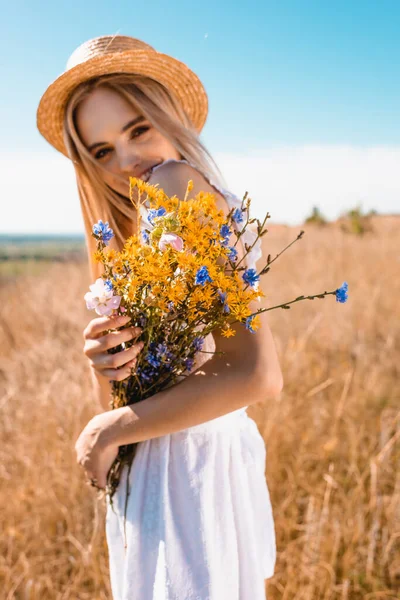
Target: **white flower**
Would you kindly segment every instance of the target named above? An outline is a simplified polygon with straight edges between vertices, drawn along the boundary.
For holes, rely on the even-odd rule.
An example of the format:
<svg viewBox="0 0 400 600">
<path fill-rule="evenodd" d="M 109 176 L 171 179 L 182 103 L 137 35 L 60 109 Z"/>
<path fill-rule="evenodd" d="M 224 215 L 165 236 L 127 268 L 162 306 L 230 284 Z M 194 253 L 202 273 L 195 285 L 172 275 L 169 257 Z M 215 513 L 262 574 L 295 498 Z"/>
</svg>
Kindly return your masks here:
<svg viewBox="0 0 400 600">
<path fill-rule="evenodd" d="M 118 309 L 121 301 L 121 297 L 117 295 L 113 295 L 113 291 L 108 288 L 102 278 L 98 278 L 95 283 L 89 286 L 91 292 L 87 292 L 84 297 L 88 309 L 93 311 L 93 308 L 98 315 L 108 316 L 112 314 L 114 310 Z"/>
<path fill-rule="evenodd" d="M 159 249 L 163 252 L 165 251 L 167 246 L 169 245 L 177 251 L 183 251 L 183 241 L 181 237 L 174 233 L 163 233 L 160 239 L 159 244 Z"/>
</svg>

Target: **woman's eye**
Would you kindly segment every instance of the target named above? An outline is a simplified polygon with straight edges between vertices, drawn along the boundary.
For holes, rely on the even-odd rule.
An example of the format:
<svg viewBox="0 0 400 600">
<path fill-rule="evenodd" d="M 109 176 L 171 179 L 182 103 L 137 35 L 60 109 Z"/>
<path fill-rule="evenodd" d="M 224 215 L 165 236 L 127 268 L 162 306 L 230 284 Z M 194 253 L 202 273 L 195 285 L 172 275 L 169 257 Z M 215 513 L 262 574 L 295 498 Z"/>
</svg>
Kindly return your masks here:
<svg viewBox="0 0 400 600">
<path fill-rule="evenodd" d="M 131 139 L 138 137 L 149 130 L 151 126 L 141 126 L 134 129 L 133 129 L 131 133 L 130 138 Z M 94 155 L 96 160 L 99 160 L 105 157 L 111 150 L 108 148 L 102 148 Z"/>
<path fill-rule="evenodd" d="M 105 148 L 100 150 L 95 154 L 95 159 L 98 159 L 96 160 L 103 158 L 109 151 L 109 149 Z"/>
<path fill-rule="evenodd" d="M 135 137 L 137 137 L 141 135 L 150 129 L 150 127 L 148 126 L 142 126 L 135 129 L 131 132 L 131 139 Z"/>
</svg>

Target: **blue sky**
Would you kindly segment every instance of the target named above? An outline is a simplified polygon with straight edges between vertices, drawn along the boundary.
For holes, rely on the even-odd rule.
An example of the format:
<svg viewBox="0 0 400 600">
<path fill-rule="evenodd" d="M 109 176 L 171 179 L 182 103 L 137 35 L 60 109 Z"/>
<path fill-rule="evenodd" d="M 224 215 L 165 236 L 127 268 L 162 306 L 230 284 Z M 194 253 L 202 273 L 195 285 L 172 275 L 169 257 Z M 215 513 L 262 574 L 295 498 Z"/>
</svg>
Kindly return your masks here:
<svg viewBox="0 0 400 600">
<path fill-rule="evenodd" d="M 14 192 L 25 209 L 23 195 L 18 190 L 18 173 L 30 175 L 35 166 L 35 200 L 48 217 L 41 224 L 43 230 L 61 230 L 50 198 L 40 200 L 40 189 L 51 195 L 43 161 L 50 161 L 68 178 L 70 194 L 74 194 L 73 175 L 67 161 L 58 155 L 37 132 L 35 122 L 36 107 L 43 91 L 64 69 L 68 56 L 83 41 L 99 35 L 120 33 L 140 38 L 156 48 L 185 62 L 199 75 L 209 95 L 209 115 L 202 137 L 231 183 L 241 188 L 234 190 L 240 195 L 254 183 L 253 193 L 259 195 L 266 183 L 270 213 L 275 203 L 277 221 L 298 222 L 320 197 L 319 205 L 324 208 L 323 188 L 314 188 L 321 170 L 342 183 L 326 206 L 327 215 L 332 217 L 343 207 L 363 200 L 365 206 L 393 212 L 400 207 L 399 190 L 392 172 L 400 153 L 400 80 L 398 74 L 400 59 L 400 2 L 390 0 L 308 1 L 213 2 L 208 0 L 197 3 L 153 0 L 149 3 L 68 0 L 64 2 L 10 2 L 2 6 L 0 36 L 4 59 L 2 67 L 0 156 L 10 176 L 0 189 L 2 195 Z M 11 211 L 0 225 L 0 231 L 14 231 L 40 228 L 40 224 L 21 220 Z M 287 210 L 282 206 L 286 197 L 276 177 L 292 180 L 293 171 L 302 173 L 303 187 L 291 189 L 286 180 Z M 74 216 L 68 230 L 81 230 L 74 197 Z M 362 172 L 376 171 L 373 182 L 365 183 Z M 237 176 L 237 165 L 243 165 L 240 181 Z M 266 180 L 262 181 L 263 173 L 269 174 L 270 190 Z M 296 206 L 292 205 L 295 191 L 299 193 Z M 353 170 L 358 170 L 360 181 L 354 179 Z M 338 164 L 343 164 L 344 172 L 338 171 Z"/>
</svg>

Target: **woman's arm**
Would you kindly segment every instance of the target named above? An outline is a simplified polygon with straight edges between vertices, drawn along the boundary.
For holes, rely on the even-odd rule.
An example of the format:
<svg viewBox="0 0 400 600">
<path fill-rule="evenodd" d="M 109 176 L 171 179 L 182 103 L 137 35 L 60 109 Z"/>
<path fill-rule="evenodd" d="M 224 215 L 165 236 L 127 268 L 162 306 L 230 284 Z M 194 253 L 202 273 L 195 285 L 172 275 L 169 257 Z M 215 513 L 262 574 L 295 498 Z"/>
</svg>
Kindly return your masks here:
<svg viewBox="0 0 400 600">
<path fill-rule="evenodd" d="M 138 403 L 112 411 L 110 425 L 106 427 L 102 435 L 105 444 L 120 445 L 142 441 L 161 436 L 203 423 L 243 407 L 278 395 L 283 387 L 283 381 L 275 346 L 265 312 L 261 316 L 261 328 L 254 334 L 248 332 L 242 324 L 233 325 L 237 335 L 228 339 L 215 332 L 216 351 L 224 354 L 216 354 L 200 369 L 175 386 L 162 391 Z M 188 179 L 194 182 L 193 195 L 202 190 L 216 194 L 218 204 L 226 211 L 226 201 L 205 180 L 200 174 L 191 167 L 183 163 L 170 163 L 153 174 L 150 183 L 158 183 L 169 196 L 175 194 L 179 197 L 184 197 Z M 266 303 L 254 303 L 254 311 Z"/>
<path fill-rule="evenodd" d="M 110 404 L 112 389 L 112 385 L 110 382 L 109 378 L 103 377 L 91 369 L 92 381 L 95 396 L 103 411 L 107 411 L 111 410 Z"/>
<path fill-rule="evenodd" d="M 275 397 L 280 393 L 283 383 L 272 335 L 266 322 L 256 334 L 252 334 L 245 330 L 244 334 L 249 337 L 255 335 L 264 339 L 257 344 L 261 351 L 258 357 L 254 354 L 253 344 L 246 344 L 239 350 L 227 347 L 234 338 L 225 341 L 221 344 L 217 344 L 217 351 L 225 347 L 226 355 L 215 355 L 201 369 L 173 387 L 164 390 L 147 399 L 135 404 L 112 411 L 110 425 L 106 427 L 102 434 L 103 442 L 107 445 L 124 445 L 165 435 L 203 423 L 248 405 Z"/>
</svg>

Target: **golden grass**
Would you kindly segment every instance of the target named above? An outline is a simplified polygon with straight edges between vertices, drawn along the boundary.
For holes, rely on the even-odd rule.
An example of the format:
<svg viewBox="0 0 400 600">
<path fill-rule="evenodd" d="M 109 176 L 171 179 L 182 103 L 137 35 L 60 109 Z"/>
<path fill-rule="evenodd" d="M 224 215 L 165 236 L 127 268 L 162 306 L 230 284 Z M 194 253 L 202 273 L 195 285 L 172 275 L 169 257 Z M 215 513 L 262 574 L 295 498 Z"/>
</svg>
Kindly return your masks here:
<svg viewBox="0 0 400 600">
<path fill-rule="evenodd" d="M 278 548 L 277 572 L 267 585 L 269 600 L 326 600 L 391 599 L 400 598 L 400 423 L 399 400 L 400 291 L 398 234 L 394 228 L 380 228 L 362 238 L 345 234 L 333 226 L 321 230 L 305 225 L 305 236 L 277 261 L 264 279 L 271 306 L 304 294 L 332 290 L 348 280 L 350 298 L 347 304 L 336 303 L 334 297 L 296 303 L 291 310 L 272 310 L 269 315 L 284 374 L 285 388 L 278 399 L 248 408 L 267 443 L 267 478 L 274 510 Z M 1 414 L 0 594 L 2 600 L 111 600 L 104 526 L 104 501 L 96 499 L 95 491 L 84 484 L 83 474 L 75 461 L 74 442 L 87 421 L 99 410 L 91 393 L 88 367 L 83 352 L 82 330 L 91 317 L 82 301 L 89 282 L 87 267 L 77 264 L 56 265 L 39 276 L 17 278 L 0 289 L 0 398 Z M 272 226 L 264 241 L 265 251 L 274 255 L 299 234 L 300 228 Z"/>
</svg>

